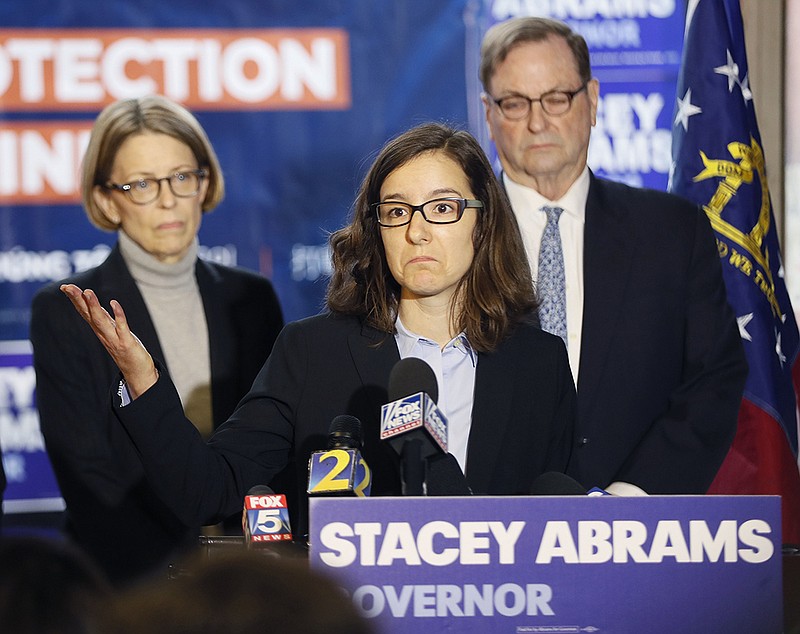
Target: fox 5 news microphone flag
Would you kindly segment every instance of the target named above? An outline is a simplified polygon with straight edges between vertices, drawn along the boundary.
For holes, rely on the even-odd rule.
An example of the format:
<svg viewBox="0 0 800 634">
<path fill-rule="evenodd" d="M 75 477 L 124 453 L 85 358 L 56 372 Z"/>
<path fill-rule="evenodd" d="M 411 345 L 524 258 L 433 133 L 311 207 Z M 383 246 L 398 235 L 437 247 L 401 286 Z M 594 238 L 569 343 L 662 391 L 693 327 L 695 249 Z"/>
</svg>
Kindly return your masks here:
<svg viewBox="0 0 800 634">
<path fill-rule="evenodd" d="M 703 206 L 715 231 L 729 302 L 735 313 L 750 367 L 740 412 L 735 440 L 709 492 L 717 494 L 778 494 L 782 496 L 783 543 L 800 544 L 800 475 L 798 465 L 797 387 L 798 383 L 798 328 L 786 288 L 776 225 L 774 220 L 747 66 L 743 25 L 739 0 L 692 0 L 688 3 L 682 64 L 678 82 L 672 146 L 673 168 L 669 189 Z"/>
</svg>

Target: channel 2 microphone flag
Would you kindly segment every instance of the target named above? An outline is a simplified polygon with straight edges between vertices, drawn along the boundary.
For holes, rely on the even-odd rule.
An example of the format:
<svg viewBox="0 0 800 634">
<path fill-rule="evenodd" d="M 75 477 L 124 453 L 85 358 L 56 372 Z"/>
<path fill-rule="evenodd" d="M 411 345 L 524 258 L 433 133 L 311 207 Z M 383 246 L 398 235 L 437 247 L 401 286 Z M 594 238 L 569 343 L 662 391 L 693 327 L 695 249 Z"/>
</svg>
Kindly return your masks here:
<svg viewBox="0 0 800 634">
<path fill-rule="evenodd" d="M 743 24 L 739 0 L 692 0 L 688 1 L 681 69 L 678 80 L 672 147 L 673 168 L 668 189 L 703 206 L 715 233 L 729 301 L 736 317 L 750 367 L 733 445 L 708 493 L 717 494 L 782 495 L 783 543 L 800 545 L 800 474 L 798 464 L 797 386 L 800 373 L 798 366 L 798 328 L 785 284 L 779 241 L 772 208 L 747 66 Z"/>
</svg>

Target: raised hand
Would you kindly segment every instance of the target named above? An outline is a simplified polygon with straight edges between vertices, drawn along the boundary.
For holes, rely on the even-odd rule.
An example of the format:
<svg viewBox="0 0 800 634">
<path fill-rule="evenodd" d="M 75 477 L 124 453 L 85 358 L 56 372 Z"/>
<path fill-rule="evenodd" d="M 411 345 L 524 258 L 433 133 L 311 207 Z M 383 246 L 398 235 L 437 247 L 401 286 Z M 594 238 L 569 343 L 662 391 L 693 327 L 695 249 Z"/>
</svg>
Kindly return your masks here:
<svg viewBox="0 0 800 634">
<path fill-rule="evenodd" d="M 115 300 L 111 300 L 112 316 L 101 306 L 97 297 L 91 289 L 82 290 L 74 284 L 64 284 L 60 288 L 68 297 L 77 311 L 90 326 L 102 344 L 109 353 L 124 376 L 131 398 L 135 399 L 152 386 L 158 380 L 158 374 L 151 356 L 141 342 L 129 328 L 122 306 Z"/>
</svg>

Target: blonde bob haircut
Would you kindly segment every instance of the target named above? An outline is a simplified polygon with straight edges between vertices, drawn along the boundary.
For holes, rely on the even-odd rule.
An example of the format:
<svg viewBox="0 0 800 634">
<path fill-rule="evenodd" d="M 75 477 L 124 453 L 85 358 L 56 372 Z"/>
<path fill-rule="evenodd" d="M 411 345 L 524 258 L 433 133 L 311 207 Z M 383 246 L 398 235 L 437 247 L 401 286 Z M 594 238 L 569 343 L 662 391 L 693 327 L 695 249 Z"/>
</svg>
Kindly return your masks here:
<svg viewBox="0 0 800 634">
<path fill-rule="evenodd" d="M 96 187 L 103 187 L 108 184 L 118 150 L 128 137 L 147 132 L 165 134 L 187 145 L 195 156 L 199 167 L 208 171 L 208 186 L 201 206 L 202 212 L 208 212 L 215 208 L 224 197 L 224 179 L 218 159 L 204 130 L 195 117 L 184 107 L 162 96 L 154 95 L 140 98 L 120 100 L 109 105 L 100 113 L 94 123 L 82 165 L 81 182 L 82 200 L 89 220 L 98 228 L 109 231 L 116 231 L 120 225 L 111 221 L 94 199 L 93 193 Z"/>
</svg>

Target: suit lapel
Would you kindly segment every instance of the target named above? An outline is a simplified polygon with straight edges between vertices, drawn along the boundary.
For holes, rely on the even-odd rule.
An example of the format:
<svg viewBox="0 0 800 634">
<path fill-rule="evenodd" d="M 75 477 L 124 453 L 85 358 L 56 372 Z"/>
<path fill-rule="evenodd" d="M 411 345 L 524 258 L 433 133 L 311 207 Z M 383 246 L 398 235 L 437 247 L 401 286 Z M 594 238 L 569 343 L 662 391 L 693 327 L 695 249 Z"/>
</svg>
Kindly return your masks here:
<svg viewBox="0 0 800 634">
<path fill-rule="evenodd" d="M 361 380 L 361 384 L 366 387 L 377 388 L 368 390 L 372 406 L 380 414 L 381 407 L 386 401 L 389 385 L 389 374 L 394 366 L 401 358 L 394 337 L 358 323 L 357 329 L 348 335 L 347 340 L 356 370 Z"/>
<path fill-rule="evenodd" d="M 503 459 L 501 454 L 502 440 L 506 435 L 511 419 L 512 370 L 511 364 L 505 363 L 502 350 L 507 341 L 493 353 L 479 353 L 478 358 L 470 433 L 468 443 L 466 476 L 469 484 L 475 494 L 483 494 L 487 483 L 491 481 L 491 475 L 498 461 Z"/>
<path fill-rule="evenodd" d="M 235 369 L 237 349 L 233 344 L 236 340 L 235 334 L 232 330 L 230 322 L 226 317 L 227 307 L 226 297 L 219 274 L 207 263 L 198 258 L 195 268 L 195 273 L 199 291 L 203 305 L 208 331 L 212 397 L 212 403 L 215 421 L 223 420 L 231 412 L 223 412 L 221 406 L 230 400 L 219 391 L 232 389 L 231 377 L 236 375 Z"/>
<path fill-rule="evenodd" d="M 587 203 L 584 245 L 584 301 L 582 335 L 578 387 L 578 420 L 585 420 L 585 404 L 594 401 L 593 395 L 599 384 L 612 341 L 609 334 L 620 318 L 630 275 L 631 251 L 627 241 L 631 239 L 625 219 L 626 215 L 623 201 L 616 200 L 607 187 L 592 175 Z"/>
</svg>

